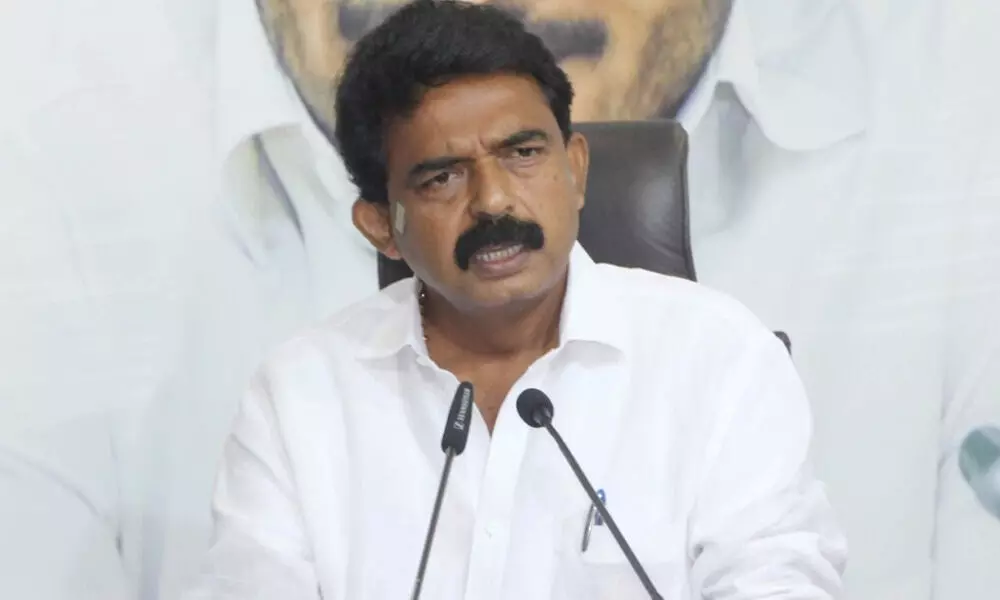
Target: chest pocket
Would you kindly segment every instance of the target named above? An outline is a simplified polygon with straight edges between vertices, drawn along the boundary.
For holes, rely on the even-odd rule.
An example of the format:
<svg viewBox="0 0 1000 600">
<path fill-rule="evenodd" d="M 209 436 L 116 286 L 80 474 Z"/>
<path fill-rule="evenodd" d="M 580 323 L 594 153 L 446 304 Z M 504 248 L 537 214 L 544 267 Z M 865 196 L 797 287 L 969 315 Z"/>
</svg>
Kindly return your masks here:
<svg viewBox="0 0 1000 600">
<path fill-rule="evenodd" d="M 565 518 L 561 528 L 553 598 L 580 600 L 642 600 L 650 598 L 606 524 L 592 526 L 587 550 L 583 551 L 581 547 L 586 521 L 586 514 Z M 661 514 L 656 515 L 647 510 L 618 506 L 612 515 L 648 576 L 664 598 L 689 598 L 684 526 L 670 521 Z"/>
</svg>

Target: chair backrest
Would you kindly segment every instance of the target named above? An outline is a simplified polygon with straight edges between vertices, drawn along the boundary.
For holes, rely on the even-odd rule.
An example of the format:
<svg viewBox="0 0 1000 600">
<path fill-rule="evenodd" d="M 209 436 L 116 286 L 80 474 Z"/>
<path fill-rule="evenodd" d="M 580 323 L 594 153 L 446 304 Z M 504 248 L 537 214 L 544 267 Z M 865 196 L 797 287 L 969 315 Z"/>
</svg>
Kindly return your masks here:
<svg viewBox="0 0 1000 600">
<path fill-rule="evenodd" d="M 591 157 L 585 206 L 581 213 L 579 241 L 595 261 L 633 267 L 694 280 L 695 276 L 689 232 L 686 177 L 687 137 L 680 124 L 667 120 L 652 121 L 580 123 L 574 127 L 588 139 Z M 383 287 L 413 274 L 403 261 L 391 261 L 379 255 L 379 285 Z"/>
</svg>

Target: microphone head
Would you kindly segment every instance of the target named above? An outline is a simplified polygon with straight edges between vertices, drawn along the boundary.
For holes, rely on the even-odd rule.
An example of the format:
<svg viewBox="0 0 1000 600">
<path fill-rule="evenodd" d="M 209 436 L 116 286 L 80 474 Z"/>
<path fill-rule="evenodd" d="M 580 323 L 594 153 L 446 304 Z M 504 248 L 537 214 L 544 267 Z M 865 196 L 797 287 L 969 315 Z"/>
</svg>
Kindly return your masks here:
<svg viewBox="0 0 1000 600">
<path fill-rule="evenodd" d="M 518 413 L 525 422 L 530 426 L 534 428 L 539 428 L 544 427 L 550 424 L 552 420 L 554 412 L 553 405 L 551 401 L 545 393 L 538 389 L 530 388 L 521 392 L 516 403 Z"/>
<path fill-rule="evenodd" d="M 452 450 L 455 456 L 459 455 L 464 451 L 468 438 L 472 412 L 473 396 L 473 385 L 468 382 L 462 382 L 457 388 L 449 411 L 448 418 L 441 442 L 442 451 Z"/>
<path fill-rule="evenodd" d="M 961 446 L 959 456 L 959 464 L 963 477 L 972 489 L 983 507 L 994 516 L 1000 520 L 1000 429 L 990 426 L 986 426 L 975 429 L 967 435 Z"/>
</svg>

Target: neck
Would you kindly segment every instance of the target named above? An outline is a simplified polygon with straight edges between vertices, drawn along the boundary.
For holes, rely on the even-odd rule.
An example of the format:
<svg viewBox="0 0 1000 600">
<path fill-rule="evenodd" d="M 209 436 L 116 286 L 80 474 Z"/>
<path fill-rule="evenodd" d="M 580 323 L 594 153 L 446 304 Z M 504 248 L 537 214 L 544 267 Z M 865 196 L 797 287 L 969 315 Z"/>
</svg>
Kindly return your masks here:
<svg viewBox="0 0 1000 600">
<path fill-rule="evenodd" d="M 567 283 L 565 274 L 559 283 L 542 296 L 496 309 L 472 311 L 459 309 L 428 288 L 424 306 L 424 327 L 429 347 L 445 343 L 462 352 L 476 355 L 501 357 L 527 353 L 543 354 L 558 345 L 560 316 Z"/>
</svg>

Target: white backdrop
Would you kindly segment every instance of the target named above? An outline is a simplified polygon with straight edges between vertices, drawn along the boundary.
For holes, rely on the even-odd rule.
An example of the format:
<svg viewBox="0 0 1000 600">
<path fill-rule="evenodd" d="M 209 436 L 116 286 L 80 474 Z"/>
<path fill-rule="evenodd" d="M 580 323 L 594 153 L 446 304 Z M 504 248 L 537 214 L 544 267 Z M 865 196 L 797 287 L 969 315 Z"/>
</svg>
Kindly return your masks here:
<svg viewBox="0 0 1000 600">
<path fill-rule="evenodd" d="M 172 597 L 192 570 L 208 531 L 207 503 L 218 451 L 241 387 L 264 350 L 308 319 L 308 312 L 287 298 L 281 272 L 243 256 L 218 206 L 214 137 L 214 3 L 202 0 L 53 0 L 0 7 L 0 250 L 0 596 L 46 600 Z M 989 519 L 960 480 L 952 453 L 966 431 L 980 423 L 1000 422 L 1000 200 L 1000 76 L 994 63 L 1000 52 L 998 7 L 990 0 L 857 0 L 874 75 L 874 125 L 849 199 L 815 209 L 831 221 L 823 263 L 798 264 L 789 302 L 778 305 L 767 292 L 788 285 L 779 269 L 748 281 L 740 272 L 760 265 L 720 261 L 729 241 L 694 240 L 703 280 L 736 295 L 776 328 L 789 327 L 816 343 L 797 349 L 795 358 L 814 399 L 817 424 L 816 460 L 851 539 L 850 599 L 990 598 L 1000 590 L 1000 524 Z M 801 252 L 775 244 L 762 257 Z M 783 0 L 745 0 L 770 3 L 779 11 Z"/>
</svg>

